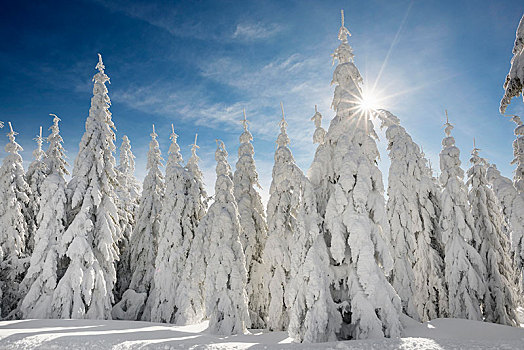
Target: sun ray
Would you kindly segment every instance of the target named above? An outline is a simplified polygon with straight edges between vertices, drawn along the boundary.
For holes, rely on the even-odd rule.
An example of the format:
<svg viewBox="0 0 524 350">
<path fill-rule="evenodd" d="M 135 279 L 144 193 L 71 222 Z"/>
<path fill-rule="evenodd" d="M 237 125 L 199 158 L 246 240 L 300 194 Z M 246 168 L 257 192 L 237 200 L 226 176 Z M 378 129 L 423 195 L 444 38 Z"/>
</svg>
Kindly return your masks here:
<svg viewBox="0 0 524 350">
<path fill-rule="evenodd" d="M 409 14 L 411 8 L 414 2 L 413 0 L 411 0 L 411 1 L 401 22 L 401 23 L 389 48 L 385 58 L 383 62 L 373 86 L 373 89 L 375 89 L 377 85 L 386 66 L 393 49 L 393 47 L 397 44 L 398 40 L 399 42 L 400 34 L 404 26 Z"/>
</svg>

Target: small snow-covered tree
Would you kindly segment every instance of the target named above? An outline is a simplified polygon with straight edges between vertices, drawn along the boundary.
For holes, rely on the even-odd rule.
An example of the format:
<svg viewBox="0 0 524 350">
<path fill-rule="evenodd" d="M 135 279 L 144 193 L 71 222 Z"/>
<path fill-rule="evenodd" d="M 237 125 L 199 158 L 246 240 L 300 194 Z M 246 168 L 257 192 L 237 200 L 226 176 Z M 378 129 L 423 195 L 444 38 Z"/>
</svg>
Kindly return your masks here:
<svg viewBox="0 0 524 350">
<path fill-rule="evenodd" d="M 86 124 L 86 129 L 79 146 L 79 152 L 75 161 L 71 180 L 68 185 L 69 211 L 69 225 L 60 239 L 60 253 L 66 264 L 66 269 L 55 290 L 52 309 L 54 318 L 76 318 L 109 319 L 113 300 L 113 290 L 116 280 L 115 262 L 118 258 L 117 242 L 121 239 L 121 233 L 114 189 L 117 184 L 114 153 L 114 127 L 109 110 L 110 101 L 105 83 L 110 80 L 104 71 L 105 67 L 99 54 L 99 61 L 95 68 L 99 71 L 94 76 L 93 96 Z"/>
<path fill-rule="evenodd" d="M 252 328 L 265 328 L 266 306 L 264 302 L 261 298 L 261 292 L 264 287 L 262 277 L 262 255 L 267 237 L 267 227 L 265 214 L 260 195 L 255 187 L 260 187 L 254 159 L 254 149 L 251 143 L 253 138 L 248 129 L 248 122 L 244 111 L 244 118 L 242 121 L 244 130 L 239 139 L 240 143 L 238 150 L 238 160 L 236 164 L 236 170 L 234 174 L 234 195 L 237 202 L 240 215 L 240 224 L 242 228 L 241 241 L 246 259 L 246 267 L 248 274 L 246 290 L 248 296 L 251 325 Z"/>
<path fill-rule="evenodd" d="M 333 298 L 341 310 L 343 322 L 339 335 L 343 339 L 358 339 L 400 336 L 402 326 L 399 319 L 401 311 L 400 299 L 384 275 L 392 270 L 392 260 L 386 240 L 389 228 L 385 211 L 384 191 L 381 172 L 377 166 L 378 152 L 373 124 L 368 113 L 359 108 L 362 98 L 361 84 L 363 79 L 353 61 L 354 56 L 347 38 L 349 32 L 342 22 L 338 37 L 341 43 L 332 56 L 339 61 L 333 76 L 333 82 L 336 86 L 332 105 L 336 113 L 327 133 L 324 144 L 318 149 L 309 175 L 313 185 L 317 188 L 318 210 L 322 217 L 322 235 L 326 237 L 336 278 L 333 287 Z"/>
<path fill-rule="evenodd" d="M 425 321 L 445 315 L 447 297 L 444 282 L 442 242 L 438 233 L 438 218 L 440 213 L 439 190 L 432 178 L 425 158 L 419 147 L 400 124 L 400 120 L 388 111 L 381 110 L 379 116 L 382 120 L 382 127 L 387 127 L 386 134 L 391 162 L 389 172 L 387 214 L 390 225 L 391 243 L 394 265 L 390 280 L 393 286 L 401 298 L 404 312 L 414 319 Z"/>
<path fill-rule="evenodd" d="M 28 236 L 26 242 L 28 255 L 32 253 L 34 245 L 34 236 L 39 224 L 37 218 L 40 207 L 40 201 L 42 194 L 42 185 L 48 171 L 44 161 L 46 155 L 42 148 L 44 140 L 42 136 L 42 127 L 40 127 L 40 132 L 35 139 L 37 146 L 33 153 L 33 157 L 34 159 L 29 166 L 26 174 L 26 178 L 31 190 L 27 211 L 26 219 L 28 227 Z"/>
<path fill-rule="evenodd" d="M 38 213 L 39 226 L 34 237 L 34 248 L 27 273 L 21 285 L 21 289 L 25 295 L 20 306 L 21 311 L 24 318 L 52 318 L 51 308 L 53 295 L 59 278 L 58 271 L 60 259 L 58 241 L 64 233 L 67 220 L 67 203 L 65 175 L 68 175 L 67 165 L 64 149 L 62 145 L 63 140 L 59 133 L 59 118 L 53 114 L 53 124 L 51 128 L 51 133 L 47 139 L 49 146 L 43 161 L 46 170 L 45 177 L 41 186 L 40 209 Z"/>
<path fill-rule="evenodd" d="M 199 147 L 197 145 L 197 135 L 195 135 L 195 140 L 191 148 L 192 154 L 185 167 L 189 172 L 190 185 L 187 189 L 188 202 L 186 204 L 186 218 L 184 222 L 187 226 L 195 225 L 192 237 L 188 235 L 184 238 L 190 241 L 189 248 L 184 264 L 179 276 L 179 282 L 175 296 L 175 303 L 177 310 L 175 322 L 180 325 L 199 323 L 205 316 L 204 295 L 205 263 L 206 245 L 208 242 L 204 235 L 204 231 L 198 228 L 198 224 L 205 214 L 207 206 L 207 197 L 202 178 L 202 173 L 198 165 L 199 159 L 196 152 Z"/>
<path fill-rule="evenodd" d="M 472 165 L 467 173 L 469 177 L 467 183 L 470 187 L 468 195 L 476 230 L 480 237 L 480 244 L 478 250 L 486 267 L 486 292 L 483 301 L 483 313 L 486 321 L 513 326 L 517 325 L 515 312 L 516 306 L 514 292 L 515 272 L 511 263 L 509 252 L 509 241 L 503 231 L 504 219 L 497 200 L 493 192 L 488 186 L 486 175 L 487 162 L 477 154 L 479 150 L 474 146 L 470 161 Z"/>
<path fill-rule="evenodd" d="M 160 230 L 161 234 L 155 265 L 154 279 L 156 291 L 151 313 L 151 319 L 155 322 L 162 322 L 186 324 L 188 321 L 184 315 L 178 315 L 178 302 L 184 303 L 183 299 L 190 297 L 184 293 L 172 293 L 179 290 L 181 276 L 186 263 L 197 225 L 205 211 L 202 200 L 202 194 L 199 189 L 199 182 L 195 180 L 193 173 L 182 165 L 183 161 L 177 141 L 177 135 L 172 124 L 171 144 L 166 169 L 166 189 L 160 221 Z M 196 151 L 196 138 L 194 146 Z"/>
<path fill-rule="evenodd" d="M 500 112 L 504 113 L 512 98 L 517 97 L 522 94 L 524 99 L 524 21 L 524 14 L 519 23 L 516 33 L 516 37 L 513 49 L 513 56 L 511 60 L 511 66 L 504 83 L 504 88 L 505 92 L 500 104 Z"/>
<path fill-rule="evenodd" d="M 467 197 L 467 190 L 463 181 L 464 173 L 460 166 L 460 151 L 455 145 L 455 141 L 451 134 L 452 124 L 447 121 L 445 130 L 446 136 L 442 142 L 443 148 L 440 154 L 440 166 L 441 172 L 440 179 L 443 190 L 441 195 L 442 209 L 439 221 L 443 242 L 445 246 L 445 279 L 448 289 L 448 317 L 463 318 L 475 320 L 482 320 L 481 305 L 485 292 L 485 282 L 484 278 L 486 271 L 482 258 L 476 250 L 480 243 L 480 238 L 476 230 Z"/>
<path fill-rule="evenodd" d="M 118 244 L 119 252 L 119 258 L 116 269 L 117 275 L 117 280 L 115 288 L 115 295 L 116 301 L 119 301 L 124 291 L 128 288 L 131 277 L 130 262 L 130 248 L 129 243 L 135 224 L 135 216 L 138 209 L 138 205 L 140 194 L 140 186 L 134 174 L 135 168 L 135 157 L 131 149 L 131 145 L 128 137 L 124 135 L 120 150 L 120 162 L 117 171 L 117 184 L 115 191 L 117 198 L 116 204 L 118 209 L 121 231 L 122 229 L 122 237 Z"/>
<path fill-rule="evenodd" d="M 227 152 L 222 141 L 217 140 L 217 149 L 215 155 L 217 163 L 214 201 L 201 221 L 198 229 L 205 242 L 205 257 L 204 261 L 206 268 L 204 286 L 206 313 L 209 319 L 209 332 L 225 335 L 236 334 L 242 334 L 247 331 L 246 326 L 249 322 L 248 301 L 246 292 L 247 274 L 243 249 L 240 240 L 242 229 L 239 222 L 240 217 L 233 192 L 233 185 L 231 169 L 227 161 Z"/>
<path fill-rule="evenodd" d="M 29 200 L 30 188 L 26 181 L 20 153 L 23 149 L 15 140 L 17 134 L 9 121 L 10 130 L 7 135 L 9 140 L 5 147 L 7 155 L 4 159 L 0 171 L 0 218 L 0 254 L 1 260 L 0 265 L 1 317 L 7 317 L 11 311 L 15 310 L 21 296 L 19 292 L 19 285 L 25 275 L 27 259 L 26 252 L 27 226 L 24 212 Z"/>
<path fill-rule="evenodd" d="M 138 211 L 136 225 L 131 237 L 130 248 L 130 266 L 132 275 L 129 288 L 137 293 L 144 294 L 146 303 L 143 307 L 137 308 L 138 314 L 126 316 L 126 319 L 140 319 L 146 321 L 151 321 L 151 308 L 154 298 L 155 290 L 154 283 L 155 261 L 157 255 L 158 243 L 160 236 L 160 216 L 162 209 L 162 201 L 164 193 L 164 178 L 160 169 L 162 166 L 162 159 L 155 129 L 153 124 L 153 129 L 149 146 L 147 165 L 148 173 L 145 178 L 143 184 L 143 188 Z M 114 307 L 118 310 L 123 309 L 128 302 L 124 296 L 121 301 Z M 118 315 L 113 312 L 113 316 Z"/>
</svg>

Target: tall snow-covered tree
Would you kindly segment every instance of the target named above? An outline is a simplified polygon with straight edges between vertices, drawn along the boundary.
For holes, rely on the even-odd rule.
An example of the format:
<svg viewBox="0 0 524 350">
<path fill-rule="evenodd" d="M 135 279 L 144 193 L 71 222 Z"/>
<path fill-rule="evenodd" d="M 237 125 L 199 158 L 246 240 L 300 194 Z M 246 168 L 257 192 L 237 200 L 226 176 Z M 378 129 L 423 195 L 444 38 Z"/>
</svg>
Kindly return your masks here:
<svg viewBox="0 0 524 350">
<path fill-rule="evenodd" d="M 40 127 L 40 132 L 35 139 L 37 146 L 33 153 L 33 160 L 29 166 L 26 174 L 26 178 L 31 190 L 30 199 L 28 204 L 27 213 L 28 236 L 26 242 L 28 255 L 32 253 L 34 245 L 34 236 L 39 224 L 37 218 L 40 207 L 40 199 L 42 195 L 42 185 L 48 171 L 44 162 L 46 154 L 42 149 L 42 145 L 44 141 L 42 134 L 42 127 Z"/>
<path fill-rule="evenodd" d="M 522 232 L 524 232 L 524 202 L 524 196 L 518 194 L 510 179 L 501 175 L 499 170 L 495 167 L 497 166 L 493 164 L 488 167 L 486 176 L 491 185 L 494 192 L 501 205 L 504 217 L 509 226 L 511 247 L 515 268 L 522 269 L 524 260 L 524 251 L 521 249 L 522 245 Z"/>
<path fill-rule="evenodd" d="M 260 187 L 258 180 L 258 176 L 254 159 L 254 149 L 251 141 L 254 139 L 248 129 L 248 122 L 244 111 L 244 117 L 242 121 L 244 130 L 239 139 L 240 143 L 238 150 L 238 160 L 236 164 L 236 170 L 234 174 L 234 195 L 237 202 L 240 215 L 240 224 L 242 228 L 241 241 L 246 259 L 246 267 L 248 274 L 246 290 L 248 296 L 251 325 L 252 328 L 261 328 L 265 327 L 266 306 L 264 302 L 261 298 L 261 292 L 264 287 L 262 277 L 262 255 L 267 237 L 267 227 L 265 214 L 260 195 L 255 187 Z"/>
<path fill-rule="evenodd" d="M 515 139 L 513 142 L 513 150 L 514 158 L 511 163 L 517 166 L 514 172 L 513 185 L 516 191 L 515 197 L 521 197 L 512 200 L 513 204 L 511 208 L 511 223 L 512 227 L 511 232 L 511 245 L 512 253 L 516 266 L 520 269 L 524 269 L 524 231 L 521 226 L 524 221 L 524 206 L 520 205 L 524 200 L 524 126 L 519 116 L 513 115 L 510 118 L 516 123 L 515 134 Z"/>
<path fill-rule="evenodd" d="M 5 147 L 6 155 L 0 168 L 0 215 L 0 259 L 0 275 L 1 317 L 7 317 L 11 311 L 15 310 L 20 299 L 19 286 L 26 272 L 27 259 L 26 252 L 27 224 L 24 212 L 29 200 L 31 191 L 26 181 L 20 153 L 23 149 L 16 141 L 16 133 L 9 122 L 8 142 Z"/>
<path fill-rule="evenodd" d="M 287 330 L 289 323 L 289 311 L 290 305 L 286 305 L 285 292 L 291 277 L 291 245 L 293 241 L 298 219 L 296 212 L 300 204 L 300 189 L 303 179 L 302 171 L 295 163 L 293 156 L 288 146 L 290 141 L 286 131 L 287 124 L 283 115 L 280 125 L 280 133 L 276 139 L 277 148 L 275 152 L 271 186 L 267 208 L 268 238 L 264 249 L 263 256 L 266 272 L 263 296 L 267 304 L 267 310 L 266 327 L 271 330 Z"/>
<path fill-rule="evenodd" d="M 441 229 L 442 238 L 445 248 L 445 279 L 448 289 L 448 317 L 482 320 L 481 304 L 485 294 L 485 277 L 486 270 L 481 257 L 476 250 L 480 243 L 480 238 L 474 224 L 467 196 L 467 190 L 463 181 L 464 173 L 460 165 L 460 151 L 455 145 L 455 141 L 451 134 L 453 127 L 448 120 L 445 125 L 446 136 L 442 142 L 443 147 L 440 153 L 440 167 L 441 171 L 440 180 L 443 189 L 441 195 L 442 209 L 439 221 Z"/>
<path fill-rule="evenodd" d="M 200 322 L 205 316 L 204 293 L 204 283 L 206 266 L 204 264 L 206 251 L 205 248 L 208 241 L 204 234 L 203 230 L 198 229 L 198 224 L 205 214 L 207 207 L 207 195 L 204 188 L 202 177 L 202 173 L 198 165 L 199 159 L 196 152 L 199 147 L 197 145 L 197 135 L 195 135 L 195 140 L 191 148 L 192 154 L 186 165 L 190 178 L 190 185 L 187 190 L 189 200 L 186 208 L 187 218 L 184 222 L 186 226 L 195 225 L 192 237 L 188 235 L 184 238 L 190 240 L 189 249 L 182 269 L 179 276 L 179 282 L 175 296 L 175 303 L 177 310 L 175 321 L 178 324 L 192 324 Z M 194 219 L 198 219 L 195 223 Z"/>
<path fill-rule="evenodd" d="M 114 189 L 117 184 L 115 165 L 114 125 L 109 111 L 110 101 L 106 84 L 110 78 L 105 74 L 101 54 L 95 69 L 99 70 L 94 76 L 93 96 L 86 124 L 86 129 L 79 146 L 79 152 L 75 160 L 71 180 L 68 185 L 69 211 L 70 222 L 65 233 L 60 239 L 60 254 L 66 257 L 67 269 L 58 284 L 53 297 L 53 315 L 58 318 L 76 318 L 107 319 L 111 317 L 111 305 L 113 301 L 113 290 L 116 280 L 115 262 L 118 258 L 117 242 L 121 239 L 121 233 Z"/>
<path fill-rule="evenodd" d="M 240 216 L 233 192 L 233 182 L 231 170 L 227 160 L 227 152 L 222 141 L 217 140 L 217 149 L 215 155 L 217 163 L 214 201 L 200 223 L 198 230 L 201 230 L 201 236 L 204 237 L 206 254 L 204 262 L 206 266 L 204 285 L 206 315 L 209 319 L 209 332 L 225 335 L 234 334 L 242 334 L 247 331 L 246 327 L 249 323 L 248 300 L 246 292 L 247 274 L 243 249 L 240 240 L 242 229 L 240 225 Z"/>
<path fill-rule="evenodd" d="M 51 132 L 47 139 L 49 146 L 43 161 L 46 172 L 41 188 L 40 209 L 38 213 L 39 226 L 34 237 L 34 249 L 30 259 L 30 265 L 26 275 L 20 286 L 25 295 L 20 307 L 22 314 L 24 318 L 50 318 L 54 316 L 51 309 L 53 296 L 59 277 L 59 265 L 60 259 L 58 242 L 64 233 L 67 222 L 67 201 L 65 176 L 69 174 L 66 161 L 65 151 L 62 145 L 63 140 L 59 133 L 59 118 L 53 114 L 53 124 L 50 128 Z"/>
<path fill-rule="evenodd" d="M 162 209 L 162 202 L 165 189 L 164 178 L 160 169 L 162 166 L 162 159 L 156 132 L 153 124 L 153 129 L 149 146 L 147 165 L 148 173 L 145 178 L 143 184 L 143 188 L 138 211 L 136 225 L 131 238 L 130 246 L 130 253 L 131 261 L 130 265 L 132 274 L 129 289 L 144 295 L 145 304 L 136 309 L 139 312 L 135 315 L 128 315 L 124 318 L 131 319 L 140 319 L 146 321 L 151 321 L 151 308 L 154 298 L 155 290 L 154 283 L 155 261 L 157 255 L 158 243 L 160 236 L 160 217 Z M 126 304 L 133 301 L 128 300 L 124 294 L 119 306 L 115 306 L 116 309 L 127 309 Z M 114 318 L 123 318 L 113 311 Z"/>
<path fill-rule="evenodd" d="M 467 185 L 471 187 L 468 196 L 476 231 L 480 234 L 480 243 L 478 250 L 486 268 L 486 290 L 482 308 L 485 321 L 514 326 L 517 325 L 515 311 L 516 307 L 514 291 L 515 273 L 509 253 L 509 241 L 503 231 L 504 220 L 501 209 L 493 192 L 489 187 L 486 176 L 487 162 L 479 156 L 479 149 L 474 146 L 470 161 L 472 165 L 467 173 L 468 177 Z"/>
<path fill-rule="evenodd" d="M 500 112 L 504 113 L 512 98 L 517 97 L 522 94 L 524 100 L 524 14 L 519 23 L 516 33 L 516 37 L 513 49 L 513 56 L 511 60 L 511 66 L 503 86 L 505 91 L 504 95 L 500 103 Z"/>
<path fill-rule="evenodd" d="M 432 178 L 425 158 L 419 147 L 400 124 L 400 120 L 390 112 L 382 110 L 379 115 L 382 121 L 382 127 L 387 127 L 386 134 L 391 162 L 389 172 L 387 212 L 391 237 L 390 242 L 394 263 L 390 281 L 401 298 L 404 313 L 415 319 L 425 321 L 445 315 L 447 297 L 444 282 L 442 243 L 438 231 L 438 218 L 440 213 L 439 190 Z"/>
<path fill-rule="evenodd" d="M 122 237 L 118 243 L 119 253 L 119 258 L 116 269 L 117 275 L 117 280 L 115 288 L 115 300 L 119 301 L 124 291 L 128 288 L 131 277 L 130 260 L 130 248 L 129 243 L 135 224 L 135 217 L 138 207 L 140 192 L 140 186 L 134 174 L 135 168 L 135 157 L 131 149 L 131 144 L 129 138 L 124 135 L 120 150 L 120 161 L 117 169 L 117 184 L 115 191 L 117 198 L 116 204 L 118 209 L 121 231 L 122 229 Z"/>
<path fill-rule="evenodd" d="M 336 339 L 336 333 L 340 327 L 341 321 L 340 315 L 331 296 L 330 289 L 333 279 L 327 247 L 319 229 L 319 218 L 316 208 L 316 199 L 312 186 L 296 164 L 288 145 L 290 141 L 286 131 L 287 123 L 283 115 L 280 125 L 281 131 L 277 138 L 277 147 L 274 158 L 273 177 L 268 205 L 268 215 L 269 233 L 264 252 L 264 261 L 267 267 L 268 275 L 265 282 L 269 303 L 267 323 L 269 328 L 275 330 L 287 329 L 291 337 L 300 342 L 320 342 Z"/>
<path fill-rule="evenodd" d="M 342 322 L 342 318 L 337 306 L 333 300 L 331 293 L 331 286 L 335 277 L 334 272 L 330 265 L 330 259 L 329 252 L 319 226 L 320 218 L 316 206 L 316 200 L 314 191 L 310 182 L 304 177 L 300 191 L 299 207 L 296 213 L 297 219 L 297 226 L 291 249 L 291 280 L 286 290 L 286 297 L 287 303 L 290 307 L 290 321 L 288 331 L 289 335 L 296 341 L 305 342 L 323 342 L 336 340 Z"/>
<path fill-rule="evenodd" d="M 183 166 L 183 161 L 177 141 L 177 135 L 172 124 L 171 144 L 166 169 L 166 189 L 160 221 L 160 229 L 161 234 L 155 266 L 154 280 L 156 291 L 152 307 L 151 318 L 153 322 L 161 322 L 186 324 L 188 320 L 182 315 L 178 315 L 178 302 L 185 303 L 184 299 L 189 297 L 184 293 L 172 293 L 179 289 L 181 277 L 195 234 L 196 227 L 205 211 L 202 199 L 202 194 L 199 189 L 199 182 L 195 180 L 193 173 Z M 196 151 L 196 138 L 194 146 Z"/>
<path fill-rule="evenodd" d="M 361 84 L 363 79 L 353 61 L 354 56 L 347 38 L 350 34 L 343 22 L 338 37 L 341 43 L 332 56 L 339 61 L 333 76 L 333 82 L 336 86 L 332 105 L 336 113 L 327 132 L 325 142 L 317 151 L 309 175 L 313 185 L 317 188 L 318 208 L 322 218 L 322 235 L 327 238 L 336 278 L 333 287 L 333 296 L 341 311 L 343 322 L 339 335 L 343 339 L 358 339 L 400 336 L 402 326 L 399 319 L 401 311 L 400 299 L 384 275 L 392 270 L 392 260 L 386 240 L 389 228 L 385 211 L 384 191 L 381 172 L 377 166 L 378 150 L 376 144 L 376 134 L 369 114 L 359 108 L 362 97 Z"/>
</svg>

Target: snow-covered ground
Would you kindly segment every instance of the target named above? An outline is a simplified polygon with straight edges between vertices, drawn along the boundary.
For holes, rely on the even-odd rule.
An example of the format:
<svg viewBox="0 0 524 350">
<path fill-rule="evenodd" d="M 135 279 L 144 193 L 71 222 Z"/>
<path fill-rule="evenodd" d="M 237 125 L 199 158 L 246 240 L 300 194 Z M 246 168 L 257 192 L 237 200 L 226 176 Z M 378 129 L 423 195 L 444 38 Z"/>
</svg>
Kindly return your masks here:
<svg viewBox="0 0 524 350">
<path fill-rule="evenodd" d="M 283 332 L 268 332 L 253 331 L 248 335 L 222 337 L 206 333 L 207 322 L 192 326 L 179 327 L 147 322 L 94 320 L 24 320 L 0 322 L 0 349 L 87 349 L 92 350 L 105 349 L 121 350 L 134 349 L 280 349 L 451 349 L 524 349 L 524 329 L 474 321 L 455 319 L 439 319 L 420 324 L 406 317 L 403 321 L 405 325 L 404 337 L 399 339 L 364 340 L 314 344 L 296 344 Z"/>
</svg>

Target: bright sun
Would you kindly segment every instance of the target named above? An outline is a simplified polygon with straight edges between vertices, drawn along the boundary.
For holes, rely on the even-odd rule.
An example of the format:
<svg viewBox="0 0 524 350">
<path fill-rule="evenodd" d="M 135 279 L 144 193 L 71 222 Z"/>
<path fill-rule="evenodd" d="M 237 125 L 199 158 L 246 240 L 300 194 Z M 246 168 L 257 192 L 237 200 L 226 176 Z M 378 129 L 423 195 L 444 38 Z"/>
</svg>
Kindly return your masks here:
<svg viewBox="0 0 524 350">
<path fill-rule="evenodd" d="M 362 99 L 360 102 L 360 108 L 365 111 L 368 111 L 375 110 L 379 107 L 378 105 L 378 101 L 379 103 L 377 96 L 371 91 L 362 91 Z"/>
</svg>

